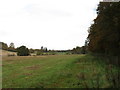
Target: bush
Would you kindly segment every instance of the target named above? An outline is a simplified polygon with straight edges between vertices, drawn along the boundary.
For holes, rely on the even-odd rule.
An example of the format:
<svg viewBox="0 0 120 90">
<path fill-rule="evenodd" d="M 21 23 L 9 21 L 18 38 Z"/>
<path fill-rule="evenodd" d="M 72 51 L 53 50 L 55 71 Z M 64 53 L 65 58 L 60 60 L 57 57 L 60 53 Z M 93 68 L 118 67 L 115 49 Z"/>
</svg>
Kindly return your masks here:
<svg viewBox="0 0 120 90">
<path fill-rule="evenodd" d="M 39 51 L 37 51 L 37 55 L 43 55 L 43 52 Z"/>
<path fill-rule="evenodd" d="M 22 46 L 18 48 L 17 49 L 17 55 L 20 56 L 26 56 L 30 55 L 29 49 L 27 48 L 25 47 L 27 46 Z"/>
</svg>

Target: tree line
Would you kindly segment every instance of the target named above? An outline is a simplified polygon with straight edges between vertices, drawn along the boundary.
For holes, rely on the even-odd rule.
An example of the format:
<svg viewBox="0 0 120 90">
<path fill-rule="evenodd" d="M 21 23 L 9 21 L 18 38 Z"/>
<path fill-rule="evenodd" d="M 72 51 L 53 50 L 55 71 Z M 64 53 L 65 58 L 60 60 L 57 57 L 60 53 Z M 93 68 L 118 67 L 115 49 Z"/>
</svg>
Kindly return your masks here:
<svg viewBox="0 0 120 90">
<path fill-rule="evenodd" d="M 2 42 L 0 42 L 0 46 L 1 44 L 0 49 L 11 51 L 15 52 L 16 51 L 14 43 L 10 43 L 9 47 L 6 43 Z"/>
<path fill-rule="evenodd" d="M 14 43 L 10 43 L 9 47 L 6 43 L 2 42 L 0 42 L 0 45 L 2 45 L 2 47 L 0 47 L 0 49 L 7 50 L 8 51 L 17 52 L 17 55 L 20 56 L 36 55 L 49 55 L 64 54 L 68 54 L 66 55 L 75 54 L 86 54 L 87 53 L 86 46 L 79 47 L 79 46 L 76 47 L 70 50 L 48 50 L 47 47 L 40 46 L 42 47 L 39 49 L 31 49 L 33 48 L 28 49 L 26 46 L 22 46 L 15 48 L 15 47 Z"/>
<path fill-rule="evenodd" d="M 14 43 L 10 43 L 9 47 L 6 43 L 2 42 L 0 42 L 0 46 L 1 44 L 0 49 L 9 51 L 13 52 L 17 52 L 17 55 L 20 56 L 26 56 L 30 55 L 30 50 L 25 46 L 21 46 L 17 48 L 16 49 Z"/>
<path fill-rule="evenodd" d="M 105 68 L 106 74 L 106 78 L 111 85 L 109 86 L 112 88 L 120 88 L 120 72 L 116 70 L 116 72 L 113 70 L 114 66 L 120 67 L 120 2 L 100 2 L 97 9 L 97 16 L 95 20 L 94 18 L 94 22 L 90 27 L 88 31 L 89 33 L 87 40 L 88 40 L 87 47 L 88 48 L 87 50 L 93 55 L 99 57 L 101 61 L 106 63 L 106 70 Z"/>
<path fill-rule="evenodd" d="M 97 16 L 95 20 L 94 18 L 94 22 L 90 27 L 88 31 L 89 33 L 87 40 L 88 38 L 88 48 L 89 52 L 91 52 L 95 54 L 101 54 L 105 56 L 108 56 L 110 59 L 112 55 L 115 58 L 111 60 L 113 64 L 116 60 L 115 59 L 116 56 L 117 61 L 116 63 L 120 65 L 120 59 L 119 61 L 120 57 L 120 2 L 100 2 L 97 9 Z"/>
</svg>

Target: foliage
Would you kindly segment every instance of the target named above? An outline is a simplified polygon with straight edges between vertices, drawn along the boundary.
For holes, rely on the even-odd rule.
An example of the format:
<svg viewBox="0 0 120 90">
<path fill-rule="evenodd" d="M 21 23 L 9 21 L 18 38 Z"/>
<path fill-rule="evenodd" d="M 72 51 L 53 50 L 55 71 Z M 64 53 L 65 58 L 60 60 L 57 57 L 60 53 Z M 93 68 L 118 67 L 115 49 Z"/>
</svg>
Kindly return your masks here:
<svg viewBox="0 0 120 90">
<path fill-rule="evenodd" d="M 8 51 L 16 52 L 14 51 L 16 51 L 14 43 L 10 43 L 9 48 L 8 46 Z"/>
<path fill-rule="evenodd" d="M 116 3 L 117 2 L 112 3 L 114 2 L 101 2 L 98 7 L 97 11 L 98 15 L 96 19 L 94 20 L 94 24 L 92 24 L 89 30 L 88 40 L 89 40 L 88 48 L 91 52 L 98 53 L 102 53 L 108 55 L 119 55 L 120 51 L 120 2 Z"/>
<path fill-rule="evenodd" d="M 8 45 L 6 43 L 2 42 L 0 42 L 0 49 L 7 50 L 8 50 Z"/>
<path fill-rule="evenodd" d="M 17 50 L 17 55 L 20 56 L 26 56 L 30 55 L 29 49 L 27 48 L 25 47 L 27 46 L 20 46 L 22 47 L 18 47 Z"/>
<path fill-rule="evenodd" d="M 43 51 L 39 50 L 38 52 L 37 50 L 37 55 L 43 55 Z"/>
<path fill-rule="evenodd" d="M 86 46 L 78 47 L 77 45 L 77 47 L 72 49 L 72 54 L 86 54 L 87 53 Z"/>
<path fill-rule="evenodd" d="M 81 48 L 77 46 L 76 48 L 73 48 L 72 53 L 75 54 L 81 54 Z"/>
</svg>

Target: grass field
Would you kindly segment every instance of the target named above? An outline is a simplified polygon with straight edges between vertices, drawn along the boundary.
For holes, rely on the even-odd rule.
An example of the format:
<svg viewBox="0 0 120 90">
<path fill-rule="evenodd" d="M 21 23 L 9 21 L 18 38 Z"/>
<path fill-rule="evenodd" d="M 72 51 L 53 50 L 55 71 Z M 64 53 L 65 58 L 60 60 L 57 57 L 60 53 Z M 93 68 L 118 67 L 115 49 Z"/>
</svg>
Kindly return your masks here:
<svg viewBox="0 0 120 90">
<path fill-rule="evenodd" d="M 91 88 L 95 87 L 94 88 L 98 87 L 105 88 L 110 86 L 110 84 L 106 79 L 105 64 L 94 59 L 97 59 L 92 56 L 88 55 L 52 55 L 50 56 L 28 56 L 24 57 L 24 56 L 19 57 L 19 56 L 4 57 L 3 60 L 3 83 L 2 82 L 3 88 L 59 88 Z"/>
</svg>

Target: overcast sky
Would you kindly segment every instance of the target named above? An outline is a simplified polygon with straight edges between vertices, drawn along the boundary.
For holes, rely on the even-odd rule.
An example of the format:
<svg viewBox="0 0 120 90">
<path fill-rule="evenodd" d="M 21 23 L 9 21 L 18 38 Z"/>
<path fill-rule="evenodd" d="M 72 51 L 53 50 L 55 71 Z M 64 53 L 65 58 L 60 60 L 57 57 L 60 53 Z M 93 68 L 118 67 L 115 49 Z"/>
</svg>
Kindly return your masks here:
<svg viewBox="0 0 120 90">
<path fill-rule="evenodd" d="M 41 48 L 41 46 L 47 47 L 49 49 L 62 50 L 71 49 L 77 46 L 81 46 L 85 44 L 84 43 L 88 35 L 87 31 L 90 26 L 92 22 L 96 17 L 96 11 L 95 11 L 99 2 L 99 0 L 0 0 L 0 41 L 7 43 L 9 45 L 12 41 L 15 45 L 15 47 L 20 47 L 18 46 L 24 45 L 28 47 L 29 48 Z"/>
</svg>

